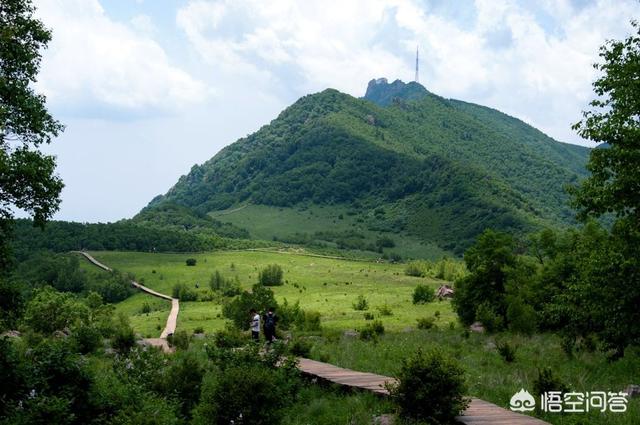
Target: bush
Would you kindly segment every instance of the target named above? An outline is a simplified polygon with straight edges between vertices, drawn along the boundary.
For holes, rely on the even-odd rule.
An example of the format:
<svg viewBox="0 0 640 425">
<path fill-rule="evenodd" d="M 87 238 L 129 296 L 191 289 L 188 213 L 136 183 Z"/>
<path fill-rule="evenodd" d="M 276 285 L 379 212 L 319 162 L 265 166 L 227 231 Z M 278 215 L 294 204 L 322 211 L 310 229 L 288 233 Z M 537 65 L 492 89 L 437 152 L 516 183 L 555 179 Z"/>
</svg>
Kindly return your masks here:
<svg viewBox="0 0 640 425">
<path fill-rule="evenodd" d="M 320 312 L 316 311 L 303 311 L 301 316 L 301 320 L 296 322 L 296 326 L 299 330 L 309 332 L 316 332 L 321 330 L 321 316 Z"/>
<path fill-rule="evenodd" d="M 141 313 L 143 314 L 147 314 L 151 312 L 152 311 L 151 307 L 148 302 L 145 301 L 142 306 L 141 309 Z"/>
<path fill-rule="evenodd" d="M 279 286 L 283 284 L 283 270 L 278 264 L 268 265 L 268 266 L 259 272 L 259 283 L 265 286 Z"/>
<path fill-rule="evenodd" d="M 496 348 L 498 352 L 505 362 L 510 363 L 515 361 L 516 355 L 516 347 L 510 344 L 506 341 L 496 341 Z"/>
<path fill-rule="evenodd" d="M 522 299 L 518 297 L 508 297 L 507 300 L 508 304 L 506 316 L 509 327 L 514 332 L 530 335 L 535 332 L 537 319 L 536 312 L 532 306 L 524 303 Z"/>
<path fill-rule="evenodd" d="M 409 276 L 418 277 L 425 277 L 427 274 L 427 264 L 423 261 L 412 261 L 406 264 L 405 271 L 405 275 Z"/>
<path fill-rule="evenodd" d="M 469 401 L 463 396 L 467 391 L 463 369 L 453 360 L 446 357 L 439 351 L 432 351 L 426 354 L 419 350 L 415 355 L 404 361 L 397 376 L 398 384 L 390 387 L 390 394 L 393 401 L 398 405 L 400 416 L 408 419 L 442 424 L 455 422 L 455 416 L 459 415 L 468 405 Z"/>
<path fill-rule="evenodd" d="M 87 305 L 81 302 L 72 294 L 59 292 L 49 286 L 38 290 L 33 298 L 27 305 L 24 320 L 26 324 L 34 330 L 41 333 L 50 334 L 57 330 L 62 330 L 69 327 L 77 321 L 84 322 L 88 321 L 90 311 Z"/>
<path fill-rule="evenodd" d="M 362 295 L 359 295 L 357 299 L 352 305 L 354 310 L 361 311 L 368 310 L 369 306 L 367 299 Z"/>
<path fill-rule="evenodd" d="M 241 290 L 239 280 L 237 276 L 233 279 L 229 279 L 224 277 L 217 269 L 211 277 L 210 282 L 210 287 L 214 292 L 219 292 L 223 295 L 228 297 L 232 297 L 240 294 Z"/>
<path fill-rule="evenodd" d="M 121 352 L 125 352 L 131 349 L 135 344 L 135 336 L 134 332 L 129 323 L 128 317 L 121 313 L 118 315 L 118 319 L 114 330 L 114 334 L 112 340 L 112 347 L 117 350 Z"/>
<path fill-rule="evenodd" d="M 499 331 L 503 328 L 504 322 L 502 316 L 498 315 L 489 303 L 482 303 L 476 310 L 476 314 L 475 316 L 476 320 L 481 322 L 486 330 L 491 333 Z"/>
<path fill-rule="evenodd" d="M 180 330 L 172 334 L 167 337 L 167 341 L 169 345 L 181 350 L 187 350 L 189 346 L 190 342 L 190 337 L 185 330 Z"/>
<path fill-rule="evenodd" d="M 74 343 L 76 351 L 82 354 L 88 354 L 94 352 L 100 345 L 102 341 L 102 336 L 100 330 L 94 325 L 90 323 L 78 322 L 72 327 L 71 331 L 72 339 Z"/>
<path fill-rule="evenodd" d="M 195 266 L 197 262 L 197 260 L 193 258 L 190 258 L 186 259 L 186 265 L 189 266 Z"/>
<path fill-rule="evenodd" d="M 184 302 L 193 301 L 197 301 L 198 293 L 193 289 L 182 283 L 180 283 L 173 286 L 172 291 L 172 297 L 177 298 L 181 301 L 186 301 Z"/>
<path fill-rule="evenodd" d="M 435 319 L 432 317 L 423 317 L 425 318 L 421 318 L 417 319 L 417 327 L 418 329 L 422 329 L 424 330 L 433 328 L 435 325 Z"/>
<path fill-rule="evenodd" d="M 534 394 L 539 399 L 541 395 L 547 392 L 553 391 L 568 392 L 569 390 L 568 386 L 554 373 L 552 369 L 548 368 L 544 368 L 538 371 L 538 377 L 534 379 L 533 386 Z"/>
<path fill-rule="evenodd" d="M 229 327 L 222 330 L 217 331 L 214 335 L 214 343 L 216 347 L 221 348 L 233 348 L 240 347 L 244 345 L 249 342 L 248 338 L 243 335 L 241 331 L 234 327 Z"/>
<path fill-rule="evenodd" d="M 285 369 L 269 368 L 254 362 L 240 365 L 233 364 L 213 371 L 206 375 L 204 379 L 199 403 L 195 409 L 193 423 L 197 425 L 227 425 L 231 423 L 241 423 L 245 425 L 261 425 L 280 423 L 283 415 L 283 410 L 293 402 L 297 385 Z"/>
<path fill-rule="evenodd" d="M 419 285 L 414 289 L 413 296 L 413 304 L 423 304 L 432 302 L 435 298 L 435 293 L 434 289 L 427 285 Z"/>
<path fill-rule="evenodd" d="M 359 335 L 360 339 L 365 340 L 377 339 L 377 337 L 384 334 L 385 329 L 381 321 L 373 321 L 373 322 L 366 324 L 360 331 Z"/>
<path fill-rule="evenodd" d="M 201 326 L 197 326 L 194 330 L 193 334 L 204 334 L 205 332 L 204 328 Z"/>
<path fill-rule="evenodd" d="M 312 347 L 311 343 L 307 339 L 299 338 L 295 338 L 289 345 L 289 352 L 293 355 L 299 357 L 308 357 Z"/>
<path fill-rule="evenodd" d="M 374 315 L 373 314 L 369 312 L 365 312 L 364 315 L 364 319 L 368 321 L 374 319 Z"/>
<path fill-rule="evenodd" d="M 386 303 L 383 305 L 378 307 L 378 309 L 380 313 L 381 316 L 392 316 L 393 314 L 393 313 L 390 307 Z"/>
</svg>

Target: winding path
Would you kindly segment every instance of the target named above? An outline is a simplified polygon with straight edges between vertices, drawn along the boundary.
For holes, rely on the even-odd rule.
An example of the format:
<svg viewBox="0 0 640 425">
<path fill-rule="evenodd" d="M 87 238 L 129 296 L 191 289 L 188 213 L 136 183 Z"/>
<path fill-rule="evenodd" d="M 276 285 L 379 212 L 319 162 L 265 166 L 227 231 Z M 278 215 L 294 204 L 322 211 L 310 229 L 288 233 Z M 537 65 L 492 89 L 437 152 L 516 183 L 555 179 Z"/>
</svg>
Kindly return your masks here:
<svg viewBox="0 0 640 425">
<path fill-rule="evenodd" d="M 390 395 L 385 385 L 397 382 L 395 378 L 342 368 L 329 364 L 305 358 L 299 358 L 298 367 L 302 373 L 340 385 L 372 392 L 384 396 Z M 548 425 L 548 423 L 536 418 L 507 410 L 492 403 L 476 398 L 471 398 L 469 405 L 461 416 L 456 417 L 457 422 L 467 425 Z M 161 347 L 166 352 L 174 351 L 169 346 L 166 339 L 168 335 L 175 332 L 179 307 L 179 300 L 155 291 L 132 280 L 133 286 L 149 294 L 172 302 L 172 307 L 166 325 L 159 338 L 148 338 L 144 340 L 147 344 Z M 82 251 L 75 251 L 97 267 L 107 271 L 113 271 L 109 267 L 101 263 L 89 254 Z"/>
<path fill-rule="evenodd" d="M 137 282 L 132 280 L 131 284 L 138 289 L 151 295 L 160 298 L 171 301 L 171 310 L 167 319 L 166 324 L 159 338 L 149 338 L 143 339 L 144 342 L 150 345 L 161 347 L 166 353 L 172 351 L 167 342 L 167 337 L 175 332 L 179 310 L 179 300 L 168 295 L 160 293 Z M 112 272 L 113 270 L 109 267 L 103 264 L 86 252 L 82 251 L 75 251 L 73 252 L 81 255 L 94 265 L 106 271 Z"/>
</svg>

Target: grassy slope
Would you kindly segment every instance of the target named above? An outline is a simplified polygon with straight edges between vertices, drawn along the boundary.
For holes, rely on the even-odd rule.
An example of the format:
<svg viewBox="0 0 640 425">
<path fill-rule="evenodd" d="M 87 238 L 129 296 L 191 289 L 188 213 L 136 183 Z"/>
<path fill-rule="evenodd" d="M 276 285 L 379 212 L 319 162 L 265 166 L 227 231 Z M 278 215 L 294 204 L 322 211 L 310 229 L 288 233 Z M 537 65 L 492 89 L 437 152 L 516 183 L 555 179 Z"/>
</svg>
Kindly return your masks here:
<svg viewBox="0 0 640 425">
<path fill-rule="evenodd" d="M 197 282 L 201 293 L 207 292 L 210 275 L 217 269 L 227 277 L 238 276 L 244 288 L 248 288 L 257 280 L 258 270 L 269 264 L 276 263 L 282 265 L 287 284 L 273 289 L 279 302 L 286 298 L 291 304 L 299 300 L 302 309 L 321 311 L 323 326 L 328 329 L 354 329 L 364 325 L 363 312 L 353 310 L 352 305 L 358 295 L 364 295 L 370 303 L 369 311 L 379 316 L 377 308 L 387 303 L 393 312 L 392 316 L 380 317 L 388 329 L 401 330 L 415 325 L 416 317 L 432 316 L 437 309 L 441 314 L 440 322 L 444 324 L 456 319 L 448 302 L 437 302 L 427 305 L 413 305 L 411 300 L 414 288 L 419 283 L 426 283 L 435 288 L 442 282 L 434 280 L 404 276 L 404 265 L 399 265 L 341 260 L 275 252 L 226 251 L 222 252 L 190 255 L 111 252 L 94 253 L 97 259 L 112 267 L 135 274 L 136 278 L 152 289 L 169 294 L 174 284 L 183 283 L 194 286 Z M 224 320 L 218 316 L 221 307 L 216 302 L 182 302 L 177 328 L 191 330 L 200 325 L 209 333 L 224 326 Z M 131 317 L 135 330 L 146 336 L 149 331 L 153 337 L 157 333 L 155 317 L 137 314 Z M 129 314 L 139 312 L 144 301 L 154 299 L 138 295 L 117 306 L 118 310 Z M 187 267 L 184 260 L 190 256 L 197 259 L 197 267 Z M 167 310 L 163 315 L 166 320 Z"/>
<path fill-rule="evenodd" d="M 533 391 L 533 383 L 542 367 L 551 367 L 573 391 L 622 391 L 628 384 L 640 381 L 640 349 L 630 350 L 623 359 L 613 363 L 609 362 L 602 352 L 578 352 L 573 359 L 568 359 L 560 347 L 560 338 L 554 335 L 537 335 L 530 338 L 510 335 L 492 336 L 473 334 L 468 338 L 464 338 L 460 329 L 454 331 L 442 329 L 407 333 L 385 334 L 377 343 L 365 342 L 350 337 L 316 339 L 310 357 L 348 368 L 394 376 L 402 360 L 419 348 L 426 349 L 437 347 L 458 360 L 466 371 L 471 395 L 508 407 L 511 396 L 522 388 Z M 630 425 L 640 423 L 640 399 L 636 398 L 631 402 L 627 413 L 602 415 L 598 413 L 565 415 L 548 414 L 543 418 L 553 424 L 605 424 Z M 495 339 L 506 340 L 518 347 L 515 362 L 506 364 L 495 349 Z"/>
<path fill-rule="evenodd" d="M 438 259 L 446 255 L 451 255 L 433 243 L 425 242 L 414 236 L 403 234 L 387 234 L 369 230 L 367 224 L 357 223 L 357 216 L 349 215 L 350 208 L 338 205 L 326 206 L 312 206 L 304 209 L 298 208 L 275 207 L 262 205 L 247 205 L 242 209 L 233 208 L 228 210 L 212 212 L 212 216 L 222 222 L 227 222 L 248 230 L 253 239 L 271 240 L 275 237 L 285 239 L 297 233 L 304 233 L 311 234 L 329 229 L 334 232 L 349 231 L 356 231 L 364 235 L 367 243 L 374 243 L 376 239 L 382 236 L 390 236 L 397 245 L 393 248 L 384 249 L 386 253 L 398 253 L 404 258 L 419 258 Z M 362 251 L 357 253 L 360 257 L 369 258 L 378 258 L 380 254 L 369 251 Z"/>
</svg>

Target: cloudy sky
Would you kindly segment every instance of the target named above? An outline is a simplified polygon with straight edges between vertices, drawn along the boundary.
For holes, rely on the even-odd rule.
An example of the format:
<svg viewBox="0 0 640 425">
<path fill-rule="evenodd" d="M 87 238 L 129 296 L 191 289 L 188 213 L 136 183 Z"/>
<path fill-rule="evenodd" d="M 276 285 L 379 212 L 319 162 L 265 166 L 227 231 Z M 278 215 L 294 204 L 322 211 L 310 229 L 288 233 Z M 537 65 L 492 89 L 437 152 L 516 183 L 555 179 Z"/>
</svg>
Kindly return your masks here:
<svg viewBox="0 0 640 425">
<path fill-rule="evenodd" d="M 38 15 L 53 32 L 53 40 L 44 55 L 37 89 L 47 95 L 50 110 L 68 129 L 46 149 L 58 157 L 58 170 L 66 185 L 58 219 L 81 221 L 112 221 L 133 216 L 157 194 L 163 193 L 196 163 L 204 162 L 226 145 L 260 128 L 300 96 L 332 87 L 355 96 L 363 96 L 368 81 L 373 78 L 413 80 L 415 47 L 420 45 L 421 61 L 420 81 L 429 90 L 440 95 L 490 106 L 525 120 L 560 141 L 585 144 L 570 129 L 592 96 L 591 83 L 596 76 L 591 64 L 597 60 L 598 47 L 607 39 L 624 37 L 631 32 L 630 19 L 640 18 L 640 2 L 620 0 L 338 0 L 220 0 L 35 0 Z"/>
</svg>

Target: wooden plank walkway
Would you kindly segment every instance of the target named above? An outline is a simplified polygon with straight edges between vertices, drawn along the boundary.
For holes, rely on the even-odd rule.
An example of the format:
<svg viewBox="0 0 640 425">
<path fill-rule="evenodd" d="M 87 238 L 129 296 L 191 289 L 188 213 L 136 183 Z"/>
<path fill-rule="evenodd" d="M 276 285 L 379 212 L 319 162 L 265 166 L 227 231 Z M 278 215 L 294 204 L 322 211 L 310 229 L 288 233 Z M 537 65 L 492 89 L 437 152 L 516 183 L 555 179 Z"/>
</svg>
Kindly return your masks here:
<svg viewBox="0 0 640 425">
<path fill-rule="evenodd" d="M 159 338 L 147 338 L 143 339 L 144 343 L 150 345 L 160 347 L 166 352 L 172 351 L 167 342 L 166 339 L 169 335 L 175 333 L 179 311 L 179 300 L 168 295 L 160 293 L 135 281 L 131 281 L 132 286 L 153 296 L 161 298 L 172 302 L 171 310 L 169 314 L 164 328 Z M 103 264 L 86 252 L 82 251 L 73 251 L 73 252 L 81 255 L 94 265 L 106 271 L 113 271 L 111 268 Z"/>
<path fill-rule="evenodd" d="M 392 384 L 396 382 L 395 378 L 375 374 L 356 371 L 342 368 L 329 364 L 300 357 L 298 367 L 304 374 L 318 378 L 341 385 L 373 392 L 382 395 L 389 395 L 388 391 L 385 387 L 386 382 Z M 470 404 L 463 414 L 456 418 L 459 422 L 469 425 L 548 425 L 548 423 L 536 418 L 507 410 L 489 402 L 476 398 L 471 398 Z"/>
</svg>

